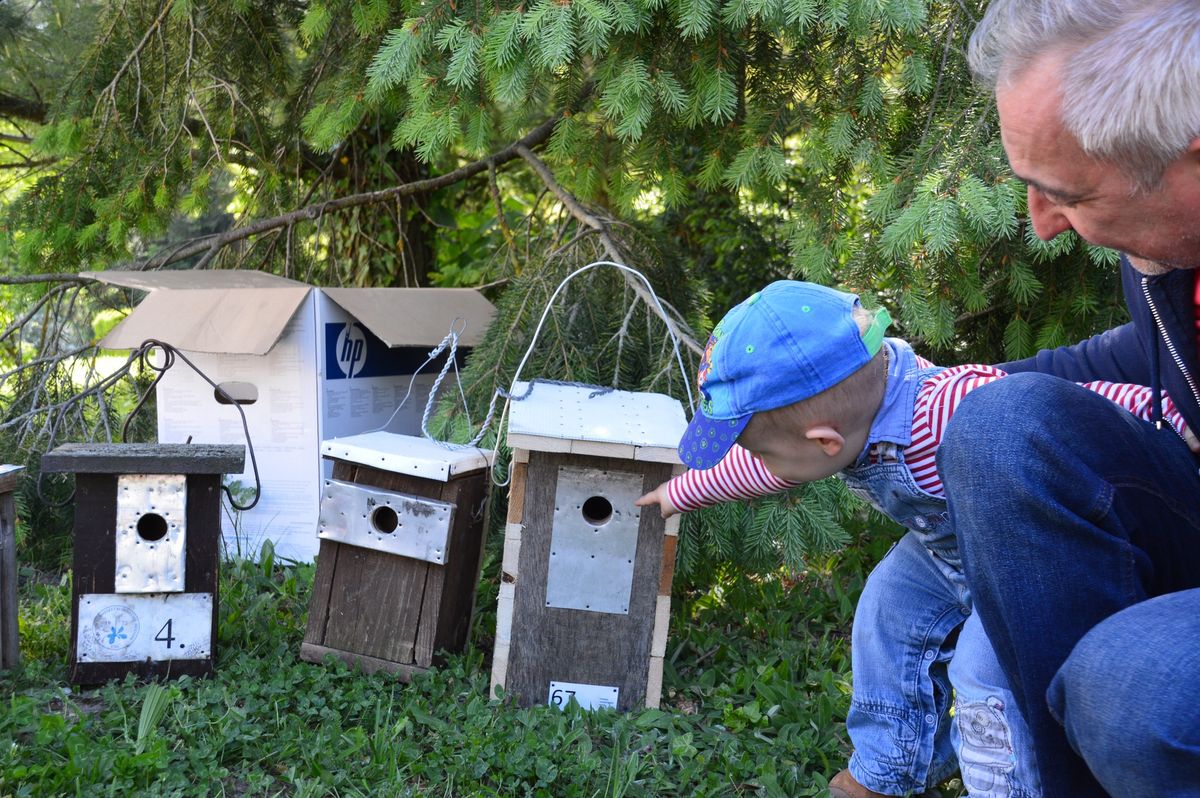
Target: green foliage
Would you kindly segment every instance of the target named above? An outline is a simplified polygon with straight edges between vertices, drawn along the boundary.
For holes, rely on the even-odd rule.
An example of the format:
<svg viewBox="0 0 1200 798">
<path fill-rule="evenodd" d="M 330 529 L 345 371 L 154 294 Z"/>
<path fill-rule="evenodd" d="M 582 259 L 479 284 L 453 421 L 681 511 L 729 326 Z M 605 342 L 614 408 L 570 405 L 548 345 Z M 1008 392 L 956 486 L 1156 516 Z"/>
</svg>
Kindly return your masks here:
<svg viewBox="0 0 1200 798">
<path fill-rule="evenodd" d="M 213 678 L 146 685 L 127 679 L 89 690 L 70 689 L 64 682 L 67 641 L 35 649 L 28 644 L 69 623 L 69 585 L 22 590 L 24 665 L 0 676 L 5 708 L 0 714 L 0 793 L 18 795 L 101 795 L 206 796 L 219 792 L 260 795 L 427 796 L 455 795 L 618 796 L 691 795 L 818 796 L 849 753 L 843 724 L 849 701 L 848 618 L 868 567 L 886 550 L 886 539 L 851 548 L 836 574 L 815 569 L 786 582 L 768 578 L 681 596 L 671 624 L 662 709 L 623 714 L 537 707 L 522 709 L 487 696 L 487 648 L 450 656 L 446 665 L 403 685 L 390 676 L 355 673 L 335 660 L 313 665 L 297 659 L 314 567 L 279 568 L 237 560 L 222 567 L 219 663 Z M 497 587 L 493 581 L 484 588 L 493 606 Z"/>
</svg>

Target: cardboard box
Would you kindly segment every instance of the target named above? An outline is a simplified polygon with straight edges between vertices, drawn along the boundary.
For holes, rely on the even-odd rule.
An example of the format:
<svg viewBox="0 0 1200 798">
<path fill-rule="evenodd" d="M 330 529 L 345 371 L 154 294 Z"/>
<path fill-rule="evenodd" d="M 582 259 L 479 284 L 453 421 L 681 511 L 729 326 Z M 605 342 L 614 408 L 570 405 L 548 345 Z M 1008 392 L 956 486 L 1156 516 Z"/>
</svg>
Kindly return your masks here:
<svg viewBox="0 0 1200 798">
<path fill-rule="evenodd" d="M 431 386 L 446 359 L 444 354 L 422 370 L 403 409 L 388 423 L 409 387 L 413 374 L 457 319 L 461 319 L 459 359 L 480 340 L 495 312 L 491 304 L 474 289 L 396 288 L 353 289 L 319 288 L 256 271 L 213 270 L 148 272 L 111 271 L 86 274 L 105 283 L 149 292 L 133 312 L 101 341 L 104 348 L 133 349 L 152 337 L 177 347 L 204 373 L 238 399 L 253 398 L 252 403 L 243 404 L 262 482 L 262 498 L 252 510 L 224 518 L 224 540 L 231 554 L 254 557 L 268 538 L 279 556 L 300 561 L 312 560 L 319 548 L 316 533 L 321 481 L 330 467 L 322 464 L 320 441 L 379 429 L 420 436 L 420 421 Z M 181 361 L 169 370 L 157 387 L 157 426 L 159 443 L 244 443 L 244 434 L 236 408 L 218 403 L 214 389 Z M 229 476 L 249 489 L 254 485 L 249 456 L 245 473 Z"/>
</svg>

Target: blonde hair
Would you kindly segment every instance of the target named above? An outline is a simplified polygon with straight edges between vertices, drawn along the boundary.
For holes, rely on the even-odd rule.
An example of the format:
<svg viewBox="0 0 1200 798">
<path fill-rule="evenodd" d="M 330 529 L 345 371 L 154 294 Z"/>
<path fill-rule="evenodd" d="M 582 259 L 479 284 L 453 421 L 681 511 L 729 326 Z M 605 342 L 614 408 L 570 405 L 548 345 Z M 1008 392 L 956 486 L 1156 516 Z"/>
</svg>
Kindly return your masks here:
<svg viewBox="0 0 1200 798">
<path fill-rule="evenodd" d="M 871 360 L 846 378 L 820 393 L 795 403 L 771 410 L 755 413 L 739 437 L 739 441 L 745 446 L 744 440 L 753 441 L 767 436 L 788 435 L 802 435 L 813 426 L 822 425 L 847 428 L 860 426 L 871 421 L 883 400 L 886 363 L 885 350 L 882 346 Z M 873 321 L 875 313 L 857 305 L 853 308 L 853 316 L 861 331 L 865 331 Z"/>
</svg>

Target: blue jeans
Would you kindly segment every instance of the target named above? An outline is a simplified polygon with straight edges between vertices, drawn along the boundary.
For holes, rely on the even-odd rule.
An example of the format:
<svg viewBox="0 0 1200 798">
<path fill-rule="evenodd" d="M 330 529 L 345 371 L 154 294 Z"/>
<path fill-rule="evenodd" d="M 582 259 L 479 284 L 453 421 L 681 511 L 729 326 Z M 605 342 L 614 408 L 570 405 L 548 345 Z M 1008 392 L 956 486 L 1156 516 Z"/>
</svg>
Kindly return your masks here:
<svg viewBox="0 0 1200 798">
<path fill-rule="evenodd" d="M 1048 696 L 1051 713 L 1064 724 L 1069 742 L 1084 756 L 1099 781 L 1110 794 L 1124 798 L 1158 798 L 1162 796 L 1200 796 L 1200 707 L 1195 690 L 1200 681 L 1200 588 L 1157 597 L 1134 605 L 1099 623 L 1082 638 L 1051 683 Z M 1147 779 L 1146 767 L 1154 768 Z M 1130 706 L 1142 711 L 1128 713 Z"/>
<path fill-rule="evenodd" d="M 910 530 L 870 574 L 855 612 L 852 647 L 853 697 L 846 724 L 855 750 L 848 767 L 855 779 L 868 788 L 887 795 L 919 793 L 960 769 L 971 798 L 1035 798 L 1040 794 L 1028 735 L 989 643 L 972 611 L 962 571 L 931 555 L 924 535 Z"/>
<path fill-rule="evenodd" d="M 1196 745 L 1196 706 L 1200 704 L 1200 683 L 1194 669 L 1164 688 L 1151 670 L 1134 670 L 1126 663 L 1177 662 L 1182 648 L 1200 645 L 1186 630 L 1194 627 L 1200 607 L 1195 591 L 1181 594 L 1165 606 L 1150 604 L 1134 613 L 1154 613 L 1159 627 L 1140 629 L 1116 614 L 1151 597 L 1200 587 L 1200 476 L 1193 456 L 1171 429 L 1158 430 L 1097 395 L 1064 380 L 1033 373 L 1013 375 L 972 392 L 959 404 L 937 456 L 974 603 L 1033 737 L 1045 795 L 1078 798 L 1105 795 L 1095 776 L 1106 779 L 1111 763 L 1122 762 L 1121 782 L 1105 782 L 1115 795 L 1200 796 L 1200 752 Z M 1181 750 L 1174 739 L 1180 716 L 1191 718 L 1189 743 Z M 1051 713 L 1046 694 L 1053 681 L 1056 713 L 1068 723 L 1066 730 Z M 1097 643 L 1113 647 L 1107 657 L 1096 654 Z M 1104 712 L 1094 709 L 1102 691 Z M 1136 792 L 1124 789 L 1131 782 L 1142 785 Z M 1108 724 L 1089 722 L 1102 715 Z M 1174 639 L 1162 627 L 1177 629 Z M 1174 787 L 1182 777 L 1190 786 Z"/>
</svg>

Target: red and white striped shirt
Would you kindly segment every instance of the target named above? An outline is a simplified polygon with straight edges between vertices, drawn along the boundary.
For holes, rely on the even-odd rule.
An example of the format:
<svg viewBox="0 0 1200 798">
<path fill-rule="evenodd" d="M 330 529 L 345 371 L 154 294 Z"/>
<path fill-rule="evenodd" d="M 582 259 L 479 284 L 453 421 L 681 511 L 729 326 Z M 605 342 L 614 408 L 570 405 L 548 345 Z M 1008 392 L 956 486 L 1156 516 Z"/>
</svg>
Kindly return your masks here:
<svg viewBox="0 0 1200 798">
<path fill-rule="evenodd" d="M 910 444 L 903 449 L 905 462 L 919 488 L 934 496 L 944 496 L 944 491 L 936 466 L 935 457 L 947 424 L 963 397 L 972 390 L 1006 376 L 1006 372 L 988 365 L 964 365 L 945 369 L 926 380 L 915 398 Z M 667 486 L 668 498 L 678 511 L 690 511 L 727 501 L 746 499 L 780 492 L 799 484 L 778 478 L 755 456 L 745 449 L 735 444 L 720 463 L 710 469 L 689 471 L 670 480 Z M 1140 418 L 1147 420 L 1152 418 L 1152 390 L 1144 386 L 1095 381 L 1081 385 L 1106 398 Z M 1164 419 L 1182 435 L 1187 426 L 1170 398 L 1162 392 L 1162 410 Z M 933 364 L 918 356 L 918 367 L 927 368 Z"/>
</svg>

